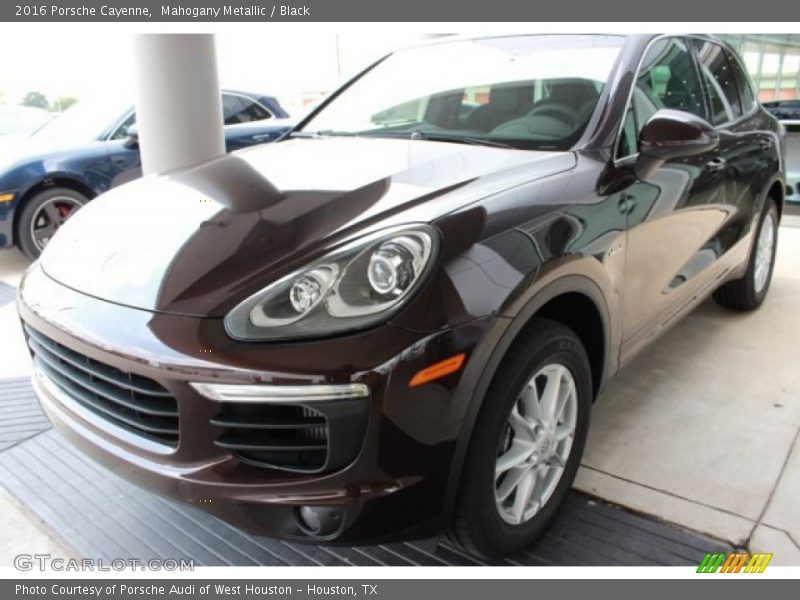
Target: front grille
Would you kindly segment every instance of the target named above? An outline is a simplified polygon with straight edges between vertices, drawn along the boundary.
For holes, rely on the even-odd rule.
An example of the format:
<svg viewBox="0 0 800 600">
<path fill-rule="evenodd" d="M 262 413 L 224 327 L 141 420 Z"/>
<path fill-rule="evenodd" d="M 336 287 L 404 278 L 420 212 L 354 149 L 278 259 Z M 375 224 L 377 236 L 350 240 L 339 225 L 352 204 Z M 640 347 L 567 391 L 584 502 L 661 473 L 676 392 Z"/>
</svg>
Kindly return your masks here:
<svg viewBox="0 0 800 600">
<path fill-rule="evenodd" d="M 85 356 L 58 343 L 25 324 L 25 330 L 34 359 L 34 364 L 64 393 L 83 407 L 114 424 L 157 442 L 175 447 L 178 442 L 178 412 L 176 400 L 169 392 L 153 380 L 120 370 Z"/>
<path fill-rule="evenodd" d="M 220 414 L 210 421 L 212 425 L 223 429 L 215 441 L 216 445 L 234 453 L 241 462 L 254 466 L 273 468 L 301 472 L 318 472 L 326 466 L 328 452 L 328 422 L 323 414 L 306 406 L 296 405 L 240 404 L 224 403 Z"/>
</svg>

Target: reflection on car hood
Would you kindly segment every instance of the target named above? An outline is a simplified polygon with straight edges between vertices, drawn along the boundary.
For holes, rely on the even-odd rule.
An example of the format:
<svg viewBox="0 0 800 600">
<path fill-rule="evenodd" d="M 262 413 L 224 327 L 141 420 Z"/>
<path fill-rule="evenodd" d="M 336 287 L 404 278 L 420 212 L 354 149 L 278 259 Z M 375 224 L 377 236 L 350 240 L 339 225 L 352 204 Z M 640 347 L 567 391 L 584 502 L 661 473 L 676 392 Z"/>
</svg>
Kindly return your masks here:
<svg viewBox="0 0 800 600">
<path fill-rule="evenodd" d="M 576 164 L 574 154 L 525 151 L 421 141 L 354 138 L 299 139 L 250 149 L 165 175 L 142 178 L 99 197 L 68 221 L 47 247 L 40 261 L 47 275 L 71 288 L 106 300 L 143 309 L 204 316 L 220 316 L 234 303 L 343 239 L 389 225 L 432 220 L 463 205 L 512 186 L 572 168 Z"/>
<path fill-rule="evenodd" d="M 0 174 L 10 167 L 21 161 L 79 147 L 81 142 L 47 139 L 40 139 L 25 133 L 0 136 Z"/>
</svg>

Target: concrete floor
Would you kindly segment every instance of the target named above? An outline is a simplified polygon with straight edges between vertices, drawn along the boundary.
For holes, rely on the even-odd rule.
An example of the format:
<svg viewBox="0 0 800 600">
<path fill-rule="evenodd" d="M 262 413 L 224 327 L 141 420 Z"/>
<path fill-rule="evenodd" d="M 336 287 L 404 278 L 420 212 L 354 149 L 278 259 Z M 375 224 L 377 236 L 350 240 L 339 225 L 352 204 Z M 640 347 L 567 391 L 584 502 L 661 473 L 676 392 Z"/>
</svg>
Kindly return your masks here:
<svg viewBox="0 0 800 600">
<path fill-rule="evenodd" d="M 772 288 L 762 308 L 743 315 L 720 308 L 712 300 L 705 303 L 634 360 L 609 385 L 594 409 L 587 448 L 575 487 L 608 500 L 762 552 L 774 552 L 774 564 L 800 564 L 800 372 L 795 361 L 800 334 L 800 267 L 800 234 L 796 217 L 788 217 L 782 228 Z"/>
<path fill-rule="evenodd" d="M 777 262 L 770 295 L 760 310 L 749 314 L 731 313 L 708 301 L 639 356 L 611 382 L 595 407 L 587 450 L 575 487 L 622 506 L 762 552 L 774 552 L 773 564 L 800 565 L 800 371 L 795 364 L 796 340 L 800 340 L 800 315 L 797 311 L 800 289 L 800 216 L 787 216 L 781 229 Z M 7 564 L 7 548 L 30 553 L 37 545 L 51 543 L 57 552 L 70 553 L 37 522 L 15 507 L 11 513 L 8 499 L 0 495 L 0 529 L 7 533 L 0 564 Z M 13 303 L 0 308 L 1 379 L 26 375 L 31 369 Z M 0 252 L 0 280 L 15 285 L 27 263 L 15 250 Z"/>
<path fill-rule="evenodd" d="M 0 538 L 0 566 L 13 566 L 15 556 L 22 554 L 48 554 L 53 558 L 69 559 L 78 558 L 69 546 L 60 540 L 48 527 L 29 512 L 25 507 L 20 505 L 0 487 L 0 530 L 3 534 Z"/>
</svg>

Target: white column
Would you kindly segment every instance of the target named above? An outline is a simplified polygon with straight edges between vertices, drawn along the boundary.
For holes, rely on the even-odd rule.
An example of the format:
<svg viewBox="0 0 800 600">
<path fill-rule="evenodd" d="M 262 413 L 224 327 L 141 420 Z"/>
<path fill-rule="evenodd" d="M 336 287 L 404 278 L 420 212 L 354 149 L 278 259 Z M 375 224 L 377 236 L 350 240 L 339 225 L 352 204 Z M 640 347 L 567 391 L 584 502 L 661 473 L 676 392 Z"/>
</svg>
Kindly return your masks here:
<svg viewBox="0 0 800 600">
<path fill-rule="evenodd" d="M 160 173 L 182 167 L 193 165 L 223 154 L 225 150 L 221 102 L 214 39 L 213 34 L 141 34 L 135 36 L 136 90 L 135 101 L 143 174 Z"/>
</svg>

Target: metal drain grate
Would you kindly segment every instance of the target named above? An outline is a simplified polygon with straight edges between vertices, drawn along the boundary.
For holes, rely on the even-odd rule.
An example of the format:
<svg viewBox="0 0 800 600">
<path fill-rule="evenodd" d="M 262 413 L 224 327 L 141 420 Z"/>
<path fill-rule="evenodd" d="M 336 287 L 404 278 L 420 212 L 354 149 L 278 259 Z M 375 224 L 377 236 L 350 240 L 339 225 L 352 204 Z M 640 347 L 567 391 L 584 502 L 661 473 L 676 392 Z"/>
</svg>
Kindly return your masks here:
<svg viewBox="0 0 800 600">
<path fill-rule="evenodd" d="M 0 451 L 7 449 L 41 432 L 50 428 L 50 424 L 40 407 L 28 378 L 0 380 Z"/>
<path fill-rule="evenodd" d="M 196 508 L 153 495 L 130 484 L 82 455 L 54 431 L 44 432 L 0 454 L 0 484 L 63 537 L 83 556 L 110 559 L 117 558 L 179 558 L 194 559 L 196 565 L 469 565 L 486 564 L 444 544 L 433 550 L 422 544 L 406 543 L 359 547 L 337 547 L 296 544 L 250 535 L 233 527 Z M 512 559 L 491 563 L 499 565 L 698 565 L 706 552 L 731 550 L 719 542 L 595 502 L 574 492 L 544 537 L 527 552 Z"/>
<path fill-rule="evenodd" d="M 16 288 L 10 285 L 0 281 L 0 307 L 11 302 L 15 299 L 17 291 Z"/>
</svg>

